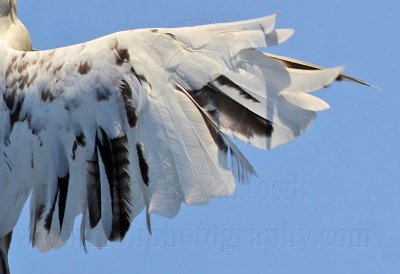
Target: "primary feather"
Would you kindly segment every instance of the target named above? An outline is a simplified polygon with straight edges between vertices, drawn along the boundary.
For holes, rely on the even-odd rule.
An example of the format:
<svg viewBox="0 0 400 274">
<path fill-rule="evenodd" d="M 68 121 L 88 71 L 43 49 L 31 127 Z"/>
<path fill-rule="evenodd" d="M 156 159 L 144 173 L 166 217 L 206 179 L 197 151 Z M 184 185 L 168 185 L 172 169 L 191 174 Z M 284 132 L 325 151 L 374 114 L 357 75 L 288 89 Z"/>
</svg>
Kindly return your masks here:
<svg viewBox="0 0 400 274">
<path fill-rule="evenodd" d="M 44 51 L 27 51 L 25 42 L 18 43 L 6 37 L 0 43 L 0 114 L 0 236 L 6 235 L 13 229 L 25 201 L 32 190 L 31 209 L 31 240 L 33 245 L 44 251 L 62 246 L 69 238 L 76 216 L 82 213 L 81 236 L 84 245 L 87 240 L 100 247 L 111 241 L 123 239 L 134 217 L 146 209 L 148 227 L 151 232 L 150 214 L 155 213 L 172 219 L 178 212 L 181 204 L 207 204 L 213 197 L 229 195 L 234 191 L 234 180 L 245 181 L 256 172 L 229 137 L 235 137 L 254 146 L 267 149 L 289 142 L 302 133 L 315 117 L 315 112 L 329 108 L 326 102 L 308 93 L 326 86 L 339 77 L 342 68 L 312 70 L 293 66 L 294 61 L 282 60 L 255 50 L 276 45 L 291 37 L 293 30 L 274 29 L 276 15 L 246 21 L 173 29 L 148 29 L 120 32 L 79 45 Z"/>
</svg>

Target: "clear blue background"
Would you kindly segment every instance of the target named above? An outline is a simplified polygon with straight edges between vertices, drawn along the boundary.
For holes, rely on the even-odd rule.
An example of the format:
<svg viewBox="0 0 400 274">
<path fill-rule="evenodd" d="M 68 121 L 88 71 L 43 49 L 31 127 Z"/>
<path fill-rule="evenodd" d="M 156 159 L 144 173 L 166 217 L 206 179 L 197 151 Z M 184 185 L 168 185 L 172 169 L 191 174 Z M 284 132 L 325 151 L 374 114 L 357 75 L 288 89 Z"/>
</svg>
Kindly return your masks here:
<svg viewBox="0 0 400 274">
<path fill-rule="evenodd" d="M 209 273 L 272 273 L 276 274 L 299 273 L 349 274 L 400 273 L 400 137 L 399 42 L 399 1 L 323 0 L 290 1 L 286 0 L 240 1 L 236 0 L 192 1 L 77 0 L 63 1 L 44 0 L 26 1 L 20 0 L 19 13 L 26 26 L 30 29 L 35 49 L 44 49 L 77 43 L 123 29 L 151 27 L 165 27 L 237 20 L 266 15 L 280 10 L 279 27 L 296 28 L 296 34 L 284 44 L 271 50 L 275 53 L 304 59 L 326 66 L 347 65 L 346 71 L 383 88 L 384 92 L 348 83 L 339 83 L 316 93 L 331 104 L 331 109 L 319 115 L 312 127 L 296 141 L 272 151 L 264 151 L 241 145 L 243 150 L 255 167 L 259 176 L 251 184 L 238 186 L 236 196 L 224 199 L 218 199 L 208 206 L 183 207 L 177 218 L 170 220 L 153 217 L 154 237 L 147 236 L 143 214 L 136 219 L 124 243 L 111 245 L 99 251 L 91 247 L 86 255 L 79 243 L 79 233 L 62 249 L 43 254 L 30 247 L 28 239 L 28 211 L 24 212 L 17 227 L 10 256 L 10 262 L 14 274 L 23 273 L 188 273 L 192 274 Z"/>
</svg>

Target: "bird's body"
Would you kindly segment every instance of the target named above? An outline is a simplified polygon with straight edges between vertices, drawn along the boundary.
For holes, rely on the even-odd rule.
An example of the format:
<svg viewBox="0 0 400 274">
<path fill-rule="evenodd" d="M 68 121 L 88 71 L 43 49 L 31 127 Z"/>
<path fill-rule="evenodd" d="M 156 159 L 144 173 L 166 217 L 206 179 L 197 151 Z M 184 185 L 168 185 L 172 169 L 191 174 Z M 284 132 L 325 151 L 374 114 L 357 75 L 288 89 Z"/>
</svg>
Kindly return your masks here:
<svg viewBox="0 0 400 274">
<path fill-rule="evenodd" d="M 234 191 L 234 180 L 244 181 L 255 172 L 250 164 L 227 136 L 232 136 L 258 147 L 268 149 L 290 141 L 302 133 L 315 117 L 315 112 L 329 107 L 325 102 L 308 93 L 328 85 L 340 76 L 341 68 L 325 69 L 307 67 L 293 68 L 289 61 L 257 52 L 256 48 L 272 46 L 284 42 L 292 33 L 291 29 L 274 30 L 275 15 L 247 21 L 174 29 L 148 29 L 120 32 L 82 44 L 46 51 L 31 51 L 29 34 L 17 18 L 13 6 L 16 1 L 0 0 L 0 151 L 0 230 L 3 273 L 7 273 L 7 253 L 12 230 L 17 221 L 24 202 L 32 191 L 31 206 L 30 238 L 33 245 L 44 251 L 60 247 L 68 240 L 76 216 L 82 213 L 81 238 L 84 245 L 87 240 L 100 247 L 111 241 L 122 240 L 134 217 L 145 208 L 149 231 L 151 212 L 170 218 L 177 214 L 181 204 L 204 204 L 214 197 L 229 195 Z"/>
</svg>

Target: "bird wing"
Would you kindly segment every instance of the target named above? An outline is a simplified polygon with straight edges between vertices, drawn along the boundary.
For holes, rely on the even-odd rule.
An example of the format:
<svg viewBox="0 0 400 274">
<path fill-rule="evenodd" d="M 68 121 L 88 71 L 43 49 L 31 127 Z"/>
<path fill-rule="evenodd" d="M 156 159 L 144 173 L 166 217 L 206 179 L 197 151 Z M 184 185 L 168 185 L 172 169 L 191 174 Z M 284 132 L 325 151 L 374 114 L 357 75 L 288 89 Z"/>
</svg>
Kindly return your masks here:
<svg viewBox="0 0 400 274">
<path fill-rule="evenodd" d="M 324 69 L 324 67 L 300 60 L 284 56 L 277 55 L 269 53 L 263 53 L 267 56 L 274 59 L 279 61 L 283 66 L 290 68 L 295 68 L 305 70 L 319 70 Z M 358 78 L 345 74 L 341 73 L 337 78 L 336 80 L 340 81 L 345 80 L 349 81 L 363 85 L 380 89 L 380 88 L 372 85 Z"/>
<path fill-rule="evenodd" d="M 81 232 L 82 243 L 87 240 L 100 247 L 111 241 L 123 239 L 134 217 L 145 208 L 149 230 L 151 212 L 172 219 L 178 212 L 181 204 L 207 204 L 213 197 L 229 195 L 234 191 L 234 180 L 243 181 L 256 172 L 228 136 L 235 137 L 257 147 L 268 149 L 290 141 L 302 133 L 315 117 L 315 112 L 329 107 L 325 102 L 313 96 L 309 92 L 327 86 L 338 77 L 342 68 L 307 70 L 287 67 L 277 60 L 254 49 L 280 44 L 292 35 L 292 29 L 274 29 L 276 15 L 246 21 L 173 29 L 148 29 L 120 32 L 82 44 L 46 51 L 21 52 L 0 45 L 1 72 L 0 137 L 0 235 L 5 235 L 16 223 L 23 205 L 32 189 L 30 213 L 31 240 L 33 245 L 44 251 L 62 246 L 70 236 L 76 216 L 82 213 Z"/>
</svg>

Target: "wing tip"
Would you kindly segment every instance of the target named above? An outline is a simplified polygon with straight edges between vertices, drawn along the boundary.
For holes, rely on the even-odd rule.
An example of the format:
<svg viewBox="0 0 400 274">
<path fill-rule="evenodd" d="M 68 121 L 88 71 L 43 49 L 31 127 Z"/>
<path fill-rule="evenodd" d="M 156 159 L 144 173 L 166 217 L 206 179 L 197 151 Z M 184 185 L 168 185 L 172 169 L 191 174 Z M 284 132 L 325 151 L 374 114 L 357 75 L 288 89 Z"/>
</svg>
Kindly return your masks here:
<svg viewBox="0 0 400 274">
<path fill-rule="evenodd" d="M 295 31 L 294 29 L 290 28 L 285 28 L 281 29 L 276 29 L 275 31 L 277 34 L 278 39 L 277 44 L 280 44 L 285 42 L 294 35 Z"/>
<path fill-rule="evenodd" d="M 375 85 L 369 83 L 361 79 L 345 74 L 343 74 L 341 73 L 337 78 L 336 80 L 339 81 L 348 81 L 359 84 L 370 87 L 376 89 L 380 91 L 384 91 L 385 90 Z"/>
</svg>

